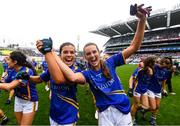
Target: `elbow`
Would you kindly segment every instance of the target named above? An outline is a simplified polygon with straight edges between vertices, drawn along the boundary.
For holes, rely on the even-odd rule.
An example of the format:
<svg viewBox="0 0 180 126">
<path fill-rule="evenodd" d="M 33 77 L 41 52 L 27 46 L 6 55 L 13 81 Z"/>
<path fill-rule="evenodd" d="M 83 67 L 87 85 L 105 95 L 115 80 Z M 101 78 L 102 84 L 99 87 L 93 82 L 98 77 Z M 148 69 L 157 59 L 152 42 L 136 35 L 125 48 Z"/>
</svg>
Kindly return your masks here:
<svg viewBox="0 0 180 126">
<path fill-rule="evenodd" d="M 76 83 L 77 81 L 78 80 L 74 77 L 70 77 L 69 76 L 68 81 L 72 83 Z"/>
</svg>

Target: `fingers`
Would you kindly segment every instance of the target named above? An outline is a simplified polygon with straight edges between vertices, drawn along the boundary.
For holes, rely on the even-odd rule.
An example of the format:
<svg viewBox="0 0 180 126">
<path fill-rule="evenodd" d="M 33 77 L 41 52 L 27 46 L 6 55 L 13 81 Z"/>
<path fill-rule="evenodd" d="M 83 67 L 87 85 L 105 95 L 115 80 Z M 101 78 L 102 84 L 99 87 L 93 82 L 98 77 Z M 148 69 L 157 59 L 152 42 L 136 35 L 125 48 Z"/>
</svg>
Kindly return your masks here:
<svg viewBox="0 0 180 126">
<path fill-rule="evenodd" d="M 151 6 L 144 8 L 143 9 L 144 4 L 142 4 L 137 7 L 137 11 L 145 15 L 151 16 L 150 15 L 150 11 L 152 11 L 152 6 Z"/>
<path fill-rule="evenodd" d="M 37 40 L 36 43 L 36 47 L 38 50 L 42 50 L 41 49 L 43 46 L 43 44 L 41 40 Z"/>
<path fill-rule="evenodd" d="M 144 4 L 140 4 L 142 5 L 137 6 L 137 8 L 141 8 L 145 5 Z"/>
</svg>

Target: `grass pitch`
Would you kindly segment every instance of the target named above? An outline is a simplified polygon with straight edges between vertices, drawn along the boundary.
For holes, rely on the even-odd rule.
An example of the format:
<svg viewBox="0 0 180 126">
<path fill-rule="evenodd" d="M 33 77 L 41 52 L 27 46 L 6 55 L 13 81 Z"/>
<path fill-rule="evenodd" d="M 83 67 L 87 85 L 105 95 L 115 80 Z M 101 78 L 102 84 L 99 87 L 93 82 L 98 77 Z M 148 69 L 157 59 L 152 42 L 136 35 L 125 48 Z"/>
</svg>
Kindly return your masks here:
<svg viewBox="0 0 180 126">
<path fill-rule="evenodd" d="M 179 94 L 180 88 L 180 76 L 173 76 L 172 81 L 174 92 L 176 92 L 176 95 L 172 96 L 173 95 L 169 95 L 168 97 L 162 99 L 161 103 L 160 110 L 157 117 L 157 124 L 160 125 L 180 125 L 180 102 L 179 97 L 180 99 L 180 92 Z M 77 95 L 80 106 L 80 110 L 79 111 L 80 115 L 80 119 L 78 120 L 77 125 L 97 125 L 97 121 L 94 117 L 95 110 L 95 106 L 93 102 L 92 95 L 87 84 L 86 86 L 78 86 L 78 93 Z M 37 112 L 34 120 L 33 125 L 49 125 L 49 105 L 50 101 L 48 97 L 49 93 L 45 91 L 44 87 L 45 87 L 44 83 L 37 85 L 38 92 L 39 98 L 39 103 L 38 112 Z M 8 97 L 8 92 L 4 91 L 1 91 L 0 96 L 0 103 L 1 107 L 0 107 L 7 115 L 10 120 L 7 125 L 16 125 L 17 123 L 13 112 L 14 98 L 10 105 L 6 105 L 4 104 L 6 100 Z M 124 66 L 117 68 L 117 72 L 120 77 L 122 83 L 125 90 L 127 91 L 128 89 L 128 82 L 129 78 L 137 66 L 135 65 L 124 65 Z M 145 125 L 149 125 L 149 123 L 150 113 L 147 113 L 146 120 L 142 120 L 140 114 L 138 114 L 138 124 Z M 0 65 L 0 76 L 2 73 L 2 65 Z M 131 97 L 130 100 L 132 100 Z"/>
</svg>

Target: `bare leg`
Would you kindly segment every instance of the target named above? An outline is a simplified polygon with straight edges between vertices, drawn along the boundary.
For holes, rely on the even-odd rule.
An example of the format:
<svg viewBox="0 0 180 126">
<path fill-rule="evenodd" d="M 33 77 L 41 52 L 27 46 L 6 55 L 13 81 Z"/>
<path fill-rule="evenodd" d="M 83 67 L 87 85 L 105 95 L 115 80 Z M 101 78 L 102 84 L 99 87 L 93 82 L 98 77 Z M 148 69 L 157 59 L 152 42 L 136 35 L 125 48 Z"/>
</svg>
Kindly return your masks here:
<svg viewBox="0 0 180 126">
<path fill-rule="evenodd" d="M 24 113 L 22 117 L 21 124 L 22 125 L 32 125 L 32 123 L 34 119 L 35 113 L 37 112 L 33 112 L 29 113 Z"/>
<path fill-rule="evenodd" d="M 19 126 L 21 123 L 23 113 L 21 112 L 15 112 L 15 115 Z"/>
</svg>

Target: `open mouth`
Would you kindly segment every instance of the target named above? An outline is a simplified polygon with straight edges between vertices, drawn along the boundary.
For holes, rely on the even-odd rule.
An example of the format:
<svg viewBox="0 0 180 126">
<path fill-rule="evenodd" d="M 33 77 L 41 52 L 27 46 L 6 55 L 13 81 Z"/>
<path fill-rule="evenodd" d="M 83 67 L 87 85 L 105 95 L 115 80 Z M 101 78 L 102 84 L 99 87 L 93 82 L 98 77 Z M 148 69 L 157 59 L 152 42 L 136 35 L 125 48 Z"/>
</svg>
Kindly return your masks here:
<svg viewBox="0 0 180 126">
<path fill-rule="evenodd" d="M 95 59 L 91 59 L 90 61 L 92 65 L 95 65 L 97 62 L 97 58 L 93 58 Z"/>
<path fill-rule="evenodd" d="M 65 63 L 69 65 L 73 63 L 73 59 L 65 59 L 65 61 L 64 59 Z"/>
</svg>

